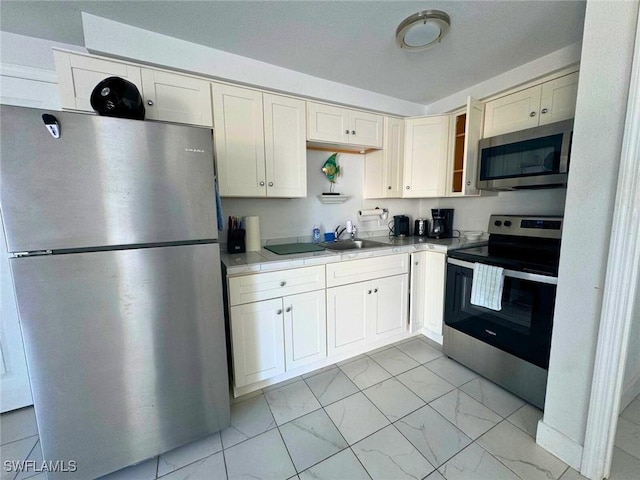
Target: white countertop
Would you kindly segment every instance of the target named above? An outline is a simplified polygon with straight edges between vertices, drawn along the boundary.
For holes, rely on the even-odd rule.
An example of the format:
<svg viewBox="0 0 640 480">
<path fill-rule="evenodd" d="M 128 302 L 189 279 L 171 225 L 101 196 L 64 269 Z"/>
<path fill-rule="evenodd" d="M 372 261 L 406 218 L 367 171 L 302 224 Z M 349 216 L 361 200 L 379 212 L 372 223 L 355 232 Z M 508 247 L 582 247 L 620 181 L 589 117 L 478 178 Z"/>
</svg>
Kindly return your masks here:
<svg viewBox="0 0 640 480">
<path fill-rule="evenodd" d="M 383 244 L 379 247 L 339 252 L 327 250 L 316 252 L 285 255 L 278 255 L 264 248 L 257 252 L 250 252 L 239 254 L 231 254 L 221 251 L 221 259 L 227 269 L 227 275 L 233 275 L 286 269 L 314 265 L 318 265 L 348 260 L 381 256 L 398 253 L 408 253 L 425 250 L 438 252 L 446 254 L 450 250 L 485 245 L 487 239 L 469 240 L 463 237 L 438 240 L 424 237 L 405 237 L 401 238 L 382 236 L 380 237 L 366 238 Z"/>
</svg>

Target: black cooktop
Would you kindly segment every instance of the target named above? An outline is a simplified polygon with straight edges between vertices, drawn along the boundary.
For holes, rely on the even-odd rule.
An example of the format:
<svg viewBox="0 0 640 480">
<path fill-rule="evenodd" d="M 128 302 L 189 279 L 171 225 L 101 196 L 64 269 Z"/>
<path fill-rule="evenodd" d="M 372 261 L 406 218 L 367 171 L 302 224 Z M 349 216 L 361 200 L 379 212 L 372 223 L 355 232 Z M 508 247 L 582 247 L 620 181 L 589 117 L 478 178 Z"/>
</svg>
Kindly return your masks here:
<svg viewBox="0 0 640 480">
<path fill-rule="evenodd" d="M 490 246 L 484 246 L 454 250 L 447 253 L 449 257 L 474 263 L 477 262 L 501 267 L 512 270 L 553 276 L 557 276 L 558 270 L 558 260 L 546 254 L 542 254 L 539 252 L 523 252 L 518 255 L 508 255 L 490 252 Z"/>
</svg>

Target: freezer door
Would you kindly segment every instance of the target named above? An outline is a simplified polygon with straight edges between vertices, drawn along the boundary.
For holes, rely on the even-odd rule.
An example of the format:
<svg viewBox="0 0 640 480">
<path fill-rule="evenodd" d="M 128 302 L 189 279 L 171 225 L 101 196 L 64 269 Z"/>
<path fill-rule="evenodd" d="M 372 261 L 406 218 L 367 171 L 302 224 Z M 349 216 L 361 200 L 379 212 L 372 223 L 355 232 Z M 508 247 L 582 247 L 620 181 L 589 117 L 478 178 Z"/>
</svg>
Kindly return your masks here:
<svg viewBox="0 0 640 480">
<path fill-rule="evenodd" d="M 0 180 L 0 203 L 3 212 L 9 252 L 186 241 L 217 238 L 213 170 L 212 133 L 209 129 L 65 112 L 47 112 L 40 110 L 1 105 Z M 55 139 L 46 128 L 42 118 L 44 112 L 57 117 L 61 138 Z"/>
<path fill-rule="evenodd" d="M 11 261 L 44 460 L 73 460 L 78 464 L 76 473 L 49 473 L 49 480 L 65 480 L 94 478 L 146 459 L 229 426 L 229 390 L 221 292 L 219 249 L 217 244 L 194 245 L 15 258 Z"/>
</svg>

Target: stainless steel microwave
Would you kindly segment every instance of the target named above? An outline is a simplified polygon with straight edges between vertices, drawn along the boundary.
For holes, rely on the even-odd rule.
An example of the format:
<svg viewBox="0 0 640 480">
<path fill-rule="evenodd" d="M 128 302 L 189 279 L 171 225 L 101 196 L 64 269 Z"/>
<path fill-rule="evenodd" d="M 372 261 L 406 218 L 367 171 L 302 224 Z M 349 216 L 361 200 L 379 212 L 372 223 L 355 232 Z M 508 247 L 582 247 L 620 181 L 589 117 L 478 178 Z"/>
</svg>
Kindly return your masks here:
<svg viewBox="0 0 640 480">
<path fill-rule="evenodd" d="M 479 143 L 479 160 L 477 188 L 488 190 L 510 190 L 557 187 L 566 186 L 567 182 L 573 127 L 573 119 L 483 139 Z"/>
</svg>

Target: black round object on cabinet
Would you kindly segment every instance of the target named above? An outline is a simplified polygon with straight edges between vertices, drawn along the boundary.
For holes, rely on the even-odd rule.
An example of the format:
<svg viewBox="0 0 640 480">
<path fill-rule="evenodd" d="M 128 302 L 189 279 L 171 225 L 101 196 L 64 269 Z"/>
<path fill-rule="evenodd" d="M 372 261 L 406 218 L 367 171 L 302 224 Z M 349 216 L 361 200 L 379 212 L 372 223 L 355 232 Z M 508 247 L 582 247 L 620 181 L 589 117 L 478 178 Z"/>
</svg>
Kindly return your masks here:
<svg viewBox="0 0 640 480">
<path fill-rule="evenodd" d="M 91 106 L 99 115 L 141 120 L 145 119 L 145 109 L 143 100 L 136 86 L 132 83 L 120 77 L 108 77 L 97 84 L 92 93 L 90 99 Z"/>
</svg>

